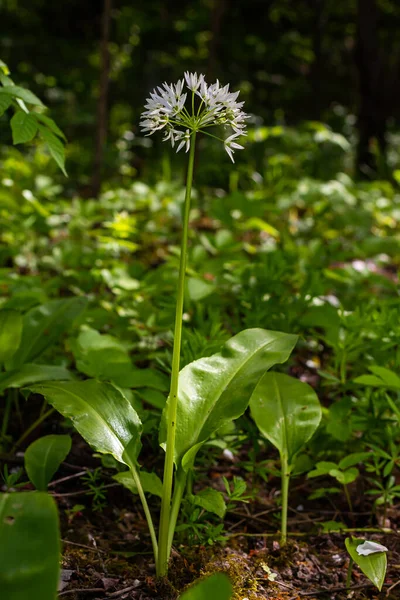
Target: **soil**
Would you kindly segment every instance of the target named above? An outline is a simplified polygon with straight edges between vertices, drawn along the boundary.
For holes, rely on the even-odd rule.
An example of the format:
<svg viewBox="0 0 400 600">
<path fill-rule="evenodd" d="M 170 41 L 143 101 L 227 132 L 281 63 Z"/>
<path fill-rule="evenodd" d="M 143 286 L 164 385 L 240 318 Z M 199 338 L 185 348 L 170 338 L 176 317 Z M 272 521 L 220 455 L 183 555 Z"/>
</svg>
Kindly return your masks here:
<svg viewBox="0 0 400 600">
<path fill-rule="evenodd" d="M 276 489 L 269 484 L 248 504 L 238 504 L 226 515 L 224 541 L 210 545 L 176 545 L 173 550 L 168 580 L 157 580 L 149 536 L 139 500 L 110 479 L 106 482 L 107 502 L 102 510 L 93 511 L 87 489 L 77 475 L 93 461 L 90 450 L 78 436 L 74 441 L 74 464 L 64 464 L 59 480 L 50 488 L 59 503 L 63 545 L 63 559 L 59 598 L 69 600 L 98 600 L 118 598 L 124 600 L 173 600 L 197 578 L 219 570 L 230 575 L 235 591 L 234 600 L 306 600 L 383 599 L 400 599 L 400 548 L 397 524 L 400 507 L 391 507 L 386 516 L 385 531 L 381 530 L 365 495 L 350 513 L 343 498 L 307 500 L 314 483 L 295 479 L 290 497 L 291 508 L 288 521 L 289 541 L 283 548 L 279 541 L 279 509 L 276 504 Z M 378 541 L 388 547 L 388 569 L 383 590 L 379 593 L 357 567 L 353 567 L 350 593 L 345 590 L 349 558 L 345 548 L 345 538 L 352 535 Z M 205 475 L 215 488 L 222 489 L 222 474 L 229 479 L 239 468 L 223 460 Z M 354 531 L 324 533 L 322 524 L 333 520 L 342 522 Z M 79 502 L 86 508 L 75 513 L 70 509 Z M 156 515 L 158 502 L 150 497 Z"/>
</svg>

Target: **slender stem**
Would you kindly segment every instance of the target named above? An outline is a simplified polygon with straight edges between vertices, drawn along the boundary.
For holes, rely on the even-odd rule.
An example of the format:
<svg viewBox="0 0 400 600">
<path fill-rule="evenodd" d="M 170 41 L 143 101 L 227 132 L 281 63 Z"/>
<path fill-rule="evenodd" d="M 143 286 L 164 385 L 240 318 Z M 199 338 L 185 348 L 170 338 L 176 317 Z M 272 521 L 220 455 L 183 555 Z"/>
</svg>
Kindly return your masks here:
<svg viewBox="0 0 400 600">
<path fill-rule="evenodd" d="M 172 502 L 171 512 L 170 516 L 168 538 L 168 555 L 169 557 L 172 545 L 175 531 L 176 524 L 186 484 L 187 474 L 183 470 L 179 470 L 177 474 L 175 480 L 174 492 Z"/>
<path fill-rule="evenodd" d="M 14 445 L 10 453 L 12 455 L 16 450 L 22 443 L 46 418 L 52 414 L 55 410 L 54 408 L 50 408 L 49 410 L 42 414 L 40 416 L 21 436 Z"/>
<path fill-rule="evenodd" d="M 15 391 L 18 396 L 18 390 L 10 389 L 7 394 L 5 408 L 2 423 L 1 431 L 0 436 L 2 440 L 5 440 L 8 428 L 12 404 L 15 399 Z"/>
<path fill-rule="evenodd" d="M 153 549 L 154 557 L 157 564 L 158 558 L 158 547 L 156 534 L 150 511 L 141 483 L 139 475 L 135 466 L 132 462 L 129 461 L 129 466 L 141 501 L 147 522 L 151 538 Z"/>
<path fill-rule="evenodd" d="M 180 361 L 182 329 L 182 320 L 184 296 L 184 289 L 187 255 L 188 233 L 191 193 L 193 177 L 196 132 L 192 132 L 187 173 L 185 203 L 181 247 L 179 276 L 175 319 L 174 338 L 170 391 L 167 406 L 167 432 L 166 451 L 164 467 L 163 492 L 161 507 L 159 538 L 159 552 L 157 566 L 157 575 L 162 576 L 166 575 L 168 568 L 169 550 L 168 546 L 173 474 L 174 470 L 174 454 L 175 446 L 178 384 Z"/>
<path fill-rule="evenodd" d="M 345 494 L 350 511 L 351 512 L 353 512 L 353 509 L 351 499 L 349 492 L 348 487 L 345 483 L 343 486 Z"/>
<path fill-rule="evenodd" d="M 288 502 L 289 485 L 290 475 L 287 456 L 281 453 L 281 496 L 282 500 L 281 511 L 281 545 L 285 545 L 287 540 L 287 524 Z"/>
<path fill-rule="evenodd" d="M 351 580 L 352 570 L 354 562 L 352 558 L 350 556 L 349 563 L 347 573 L 346 584 L 346 588 L 349 592 L 351 584 Z"/>
</svg>

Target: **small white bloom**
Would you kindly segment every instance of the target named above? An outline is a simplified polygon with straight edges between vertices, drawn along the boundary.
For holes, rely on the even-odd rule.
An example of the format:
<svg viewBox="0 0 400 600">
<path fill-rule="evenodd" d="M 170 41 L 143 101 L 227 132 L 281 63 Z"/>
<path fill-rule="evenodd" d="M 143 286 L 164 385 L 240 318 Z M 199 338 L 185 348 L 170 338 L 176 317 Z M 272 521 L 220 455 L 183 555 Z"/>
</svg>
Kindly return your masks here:
<svg viewBox="0 0 400 600">
<path fill-rule="evenodd" d="M 356 550 L 359 555 L 368 556 L 368 555 L 380 552 L 387 552 L 388 550 L 386 547 L 378 543 L 370 541 L 366 541 L 358 546 L 357 546 Z"/>
<path fill-rule="evenodd" d="M 244 102 L 237 102 L 239 92 L 230 92 L 229 85 L 221 86 L 218 80 L 209 86 L 206 82 L 203 74 L 185 72 L 184 77 L 175 84 L 164 83 L 152 91 L 145 105 L 145 110 L 142 114 L 140 126 L 145 135 L 151 135 L 157 131 L 164 129 L 165 133 L 163 141 L 170 141 L 173 148 L 178 141 L 177 153 L 184 147 L 187 153 L 190 148 L 192 132 L 202 132 L 206 129 L 215 125 L 231 128 L 231 135 L 223 140 L 225 149 L 233 163 L 233 151 L 244 147 L 235 141 L 240 136 L 246 135 L 246 121 L 248 117 L 242 109 Z M 187 99 L 188 93 L 184 91 L 185 83 L 189 93 L 189 107 L 185 106 Z"/>
</svg>

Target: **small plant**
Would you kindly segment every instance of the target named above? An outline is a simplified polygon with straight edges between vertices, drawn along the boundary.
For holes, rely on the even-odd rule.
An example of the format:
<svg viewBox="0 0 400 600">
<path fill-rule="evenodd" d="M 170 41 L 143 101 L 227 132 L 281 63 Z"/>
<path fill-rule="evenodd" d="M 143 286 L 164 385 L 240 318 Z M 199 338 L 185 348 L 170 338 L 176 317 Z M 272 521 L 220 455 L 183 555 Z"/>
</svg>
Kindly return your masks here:
<svg viewBox="0 0 400 600">
<path fill-rule="evenodd" d="M 361 453 L 354 453 L 350 454 L 336 463 L 328 461 L 323 461 L 317 462 L 315 466 L 316 468 L 308 473 L 308 478 L 313 478 L 325 475 L 329 475 L 342 485 L 350 511 L 352 512 L 353 508 L 350 494 L 348 489 L 348 485 L 356 480 L 360 473 L 357 467 L 355 466 L 364 460 L 370 458 L 370 453 L 366 452 Z M 330 488 L 331 493 L 338 491 L 337 488 Z"/>
<path fill-rule="evenodd" d="M 250 329 L 243 331 L 226 342 L 219 353 L 191 362 L 180 372 L 184 295 L 188 245 L 190 208 L 196 136 L 203 133 L 223 142 L 225 150 L 233 161 L 233 151 L 242 147 L 235 140 L 245 133 L 246 114 L 242 110 L 242 103 L 235 102 L 239 93 L 229 92 L 229 86 L 221 87 L 218 81 L 209 87 L 201 75 L 185 73 L 185 78 L 174 85 L 165 84 L 152 92 L 147 102 L 141 126 L 150 135 L 162 129 L 165 133 L 164 140 L 177 145 L 177 152 L 184 147 L 189 153 L 178 280 L 170 390 L 161 421 L 159 440 L 165 452 L 165 462 L 162 486 L 161 510 L 158 541 L 147 502 L 138 462 L 141 445 L 142 422 L 126 397 L 112 385 L 92 380 L 62 384 L 50 382 L 42 385 L 30 386 L 33 391 L 43 394 L 49 403 L 72 421 L 79 432 L 98 452 L 112 454 L 114 458 L 128 466 L 136 489 L 139 494 L 150 530 L 158 576 L 166 575 L 177 520 L 189 472 L 193 469 L 198 451 L 217 430 L 243 414 L 247 407 L 253 390 L 266 371 L 274 365 L 287 360 L 297 340 L 297 336 L 258 329 Z M 213 126 L 230 127 L 229 136 L 222 140 L 207 130 Z M 185 82 L 190 93 L 183 93 Z"/>
<path fill-rule="evenodd" d="M 321 419 L 321 407 L 317 396 L 314 391 L 309 385 L 289 376 L 279 373 L 267 373 L 259 382 L 254 391 L 250 400 L 251 414 L 262 435 L 268 439 L 279 451 L 281 463 L 281 488 L 282 500 L 281 523 L 281 543 L 285 545 L 287 537 L 287 517 L 290 476 L 293 470 L 296 456 L 315 432 Z"/>
<path fill-rule="evenodd" d="M 84 484 L 87 486 L 89 495 L 92 496 L 92 508 L 95 512 L 103 510 L 106 506 L 106 501 L 105 484 L 102 478 L 101 466 L 92 471 L 88 470 L 81 478 Z"/>
</svg>

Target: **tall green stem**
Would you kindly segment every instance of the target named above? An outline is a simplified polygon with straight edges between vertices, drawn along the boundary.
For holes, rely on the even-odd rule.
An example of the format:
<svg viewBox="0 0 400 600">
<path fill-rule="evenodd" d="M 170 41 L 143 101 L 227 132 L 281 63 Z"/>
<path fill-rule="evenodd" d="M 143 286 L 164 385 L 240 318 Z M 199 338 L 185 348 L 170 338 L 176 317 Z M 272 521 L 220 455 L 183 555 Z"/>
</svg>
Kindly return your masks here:
<svg viewBox="0 0 400 600">
<path fill-rule="evenodd" d="M 177 296 L 175 320 L 171 381 L 167 409 L 167 429 L 166 452 L 164 467 L 163 492 L 161 507 L 159 538 L 159 549 L 157 565 L 157 575 L 162 576 L 167 575 L 169 554 L 169 527 L 171 508 L 172 487 L 174 467 L 174 456 L 176 429 L 177 401 L 181 348 L 182 326 L 182 318 L 184 298 L 184 290 L 187 256 L 188 233 L 191 193 L 193 178 L 195 147 L 196 133 L 193 132 L 190 142 L 190 150 L 187 173 L 183 226 Z"/>
<path fill-rule="evenodd" d="M 290 475 L 287 456 L 282 454 L 281 457 L 281 496 L 282 500 L 281 511 L 281 545 L 285 545 L 287 540 L 287 523 L 288 503 L 289 485 Z"/>
</svg>

